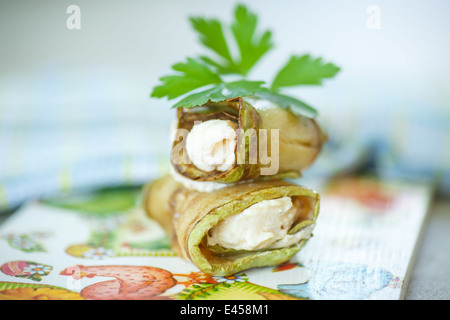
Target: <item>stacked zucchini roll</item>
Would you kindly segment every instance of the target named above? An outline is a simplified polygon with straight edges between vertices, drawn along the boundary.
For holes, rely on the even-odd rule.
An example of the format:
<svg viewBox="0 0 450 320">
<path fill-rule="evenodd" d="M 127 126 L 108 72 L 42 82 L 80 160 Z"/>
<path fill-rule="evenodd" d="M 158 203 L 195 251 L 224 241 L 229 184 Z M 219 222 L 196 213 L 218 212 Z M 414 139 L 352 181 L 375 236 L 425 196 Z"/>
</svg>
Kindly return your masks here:
<svg viewBox="0 0 450 320">
<path fill-rule="evenodd" d="M 320 202 L 319 194 L 312 190 L 282 179 L 292 177 L 298 177 L 316 158 L 325 140 L 325 136 L 315 120 L 300 116 L 287 109 L 281 108 L 270 102 L 259 99 L 239 97 L 188 109 L 178 108 L 172 132 L 171 174 L 153 182 L 145 188 L 144 207 L 149 216 L 160 224 L 169 236 L 174 250 L 179 256 L 192 262 L 204 273 L 222 276 L 230 275 L 249 268 L 274 265 L 285 262 L 298 252 L 311 236 L 319 210 Z M 267 154 L 262 158 L 260 150 L 267 150 Z"/>
</svg>

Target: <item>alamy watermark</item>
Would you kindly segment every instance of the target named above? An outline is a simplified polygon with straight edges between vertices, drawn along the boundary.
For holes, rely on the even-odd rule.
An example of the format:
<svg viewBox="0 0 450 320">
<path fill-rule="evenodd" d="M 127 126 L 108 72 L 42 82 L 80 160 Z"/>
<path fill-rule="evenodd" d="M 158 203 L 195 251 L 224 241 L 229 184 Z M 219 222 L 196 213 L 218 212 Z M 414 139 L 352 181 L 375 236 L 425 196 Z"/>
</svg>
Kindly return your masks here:
<svg viewBox="0 0 450 320">
<path fill-rule="evenodd" d="M 366 25 L 369 30 L 380 30 L 381 28 L 381 9 L 379 6 L 375 5 L 371 5 L 367 7 L 366 12 L 369 15 L 366 21 Z"/>
<path fill-rule="evenodd" d="M 77 5 L 71 5 L 67 7 L 66 12 L 66 13 L 70 15 L 66 18 L 66 27 L 70 30 L 77 30 L 81 29 L 81 10 L 79 6 Z"/>
<path fill-rule="evenodd" d="M 278 173 L 279 167 L 279 129 L 260 129 L 257 131 L 254 129 L 235 129 L 235 136 L 237 143 L 236 149 L 227 148 L 225 143 L 221 143 L 216 147 L 207 152 L 220 153 L 223 159 L 228 159 L 230 154 L 236 158 L 235 164 L 260 164 L 260 175 L 274 175 Z M 191 160 L 186 149 L 186 140 L 189 133 L 188 129 L 177 129 L 174 134 L 173 139 L 177 142 L 173 147 L 171 153 L 171 160 L 173 164 L 192 164 Z M 211 154 L 202 153 L 196 157 L 208 162 L 211 158 Z M 221 163 L 215 163 L 212 165 L 221 165 Z"/>
</svg>

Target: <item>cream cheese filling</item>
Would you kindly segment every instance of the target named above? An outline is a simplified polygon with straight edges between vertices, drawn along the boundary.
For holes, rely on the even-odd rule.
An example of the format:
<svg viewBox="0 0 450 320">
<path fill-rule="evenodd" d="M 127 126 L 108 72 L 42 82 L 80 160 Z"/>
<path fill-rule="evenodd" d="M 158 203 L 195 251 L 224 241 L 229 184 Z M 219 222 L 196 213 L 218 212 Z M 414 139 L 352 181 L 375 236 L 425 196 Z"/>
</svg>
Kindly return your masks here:
<svg viewBox="0 0 450 320">
<path fill-rule="evenodd" d="M 206 163 L 202 158 L 198 159 L 196 153 L 200 148 L 200 152 L 204 152 L 202 150 L 210 151 L 220 146 L 226 148 L 226 152 L 222 152 L 222 163 L 219 162 L 219 167 L 218 169 L 227 171 L 233 167 L 235 160 L 235 151 L 236 139 L 231 132 L 232 124 L 225 120 L 209 120 L 201 123 L 206 123 L 207 129 L 204 125 L 200 126 L 200 124 L 194 125 L 193 129 L 196 128 L 193 135 L 191 135 L 192 131 L 186 136 L 186 151 L 191 162 L 192 162 L 191 156 L 195 160 L 194 165 L 209 169 L 213 169 L 214 165 Z M 210 181 L 195 181 L 185 177 L 177 172 L 171 164 L 170 169 L 170 173 L 174 179 L 185 187 L 191 189 L 201 192 L 208 192 L 226 187 L 227 184 Z M 170 132 L 171 142 L 175 141 L 177 127 L 179 122 L 175 119 L 170 126 Z M 214 146 L 210 139 L 208 144 L 203 137 L 210 135 L 220 135 L 212 140 L 219 141 L 219 144 Z M 220 145 L 220 142 L 223 142 L 224 138 L 230 140 L 225 144 Z M 205 147 L 198 146 L 204 142 L 205 142 Z M 228 157 L 223 157 L 224 153 L 228 153 Z M 205 159 L 208 160 L 208 155 Z"/>
<path fill-rule="evenodd" d="M 250 97 L 245 97 L 244 99 L 247 103 L 251 104 L 253 108 L 254 108 L 258 111 L 261 110 L 265 110 L 270 109 L 279 108 L 278 105 L 268 100 L 258 98 Z"/>
<path fill-rule="evenodd" d="M 198 191 L 201 192 L 209 192 L 223 188 L 227 186 L 227 184 L 210 181 L 196 181 L 185 177 L 177 172 L 176 171 L 173 167 L 174 166 L 170 166 L 170 173 L 174 179 L 175 180 L 183 185 L 185 188 Z"/>
<path fill-rule="evenodd" d="M 193 126 L 186 138 L 186 152 L 191 162 L 198 168 L 204 171 L 209 172 L 216 170 L 223 172 L 228 171 L 233 168 L 236 162 L 236 156 L 235 152 L 237 141 L 236 133 L 234 125 L 231 121 L 214 119 L 202 122 Z"/>
<path fill-rule="evenodd" d="M 278 248 L 290 246 L 302 239 L 310 238 L 313 226 L 307 227 L 292 235 L 287 234 L 295 220 L 296 212 L 290 197 L 285 197 L 277 199 L 264 200 L 253 205 L 242 211 L 241 213 L 230 216 L 222 220 L 207 233 L 207 244 L 211 246 L 218 245 L 222 247 L 238 250 L 254 250 L 268 248 Z"/>
</svg>

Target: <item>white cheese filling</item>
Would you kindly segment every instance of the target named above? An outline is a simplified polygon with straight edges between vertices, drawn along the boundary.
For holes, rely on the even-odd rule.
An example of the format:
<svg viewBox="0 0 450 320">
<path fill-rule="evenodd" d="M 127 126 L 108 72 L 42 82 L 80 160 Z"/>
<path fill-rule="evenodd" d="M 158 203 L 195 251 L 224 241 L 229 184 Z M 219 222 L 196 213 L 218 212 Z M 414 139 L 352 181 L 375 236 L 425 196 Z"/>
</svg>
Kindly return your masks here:
<svg viewBox="0 0 450 320">
<path fill-rule="evenodd" d="M 253 108 L 254 108 L 258 111 L 259 110 L 265 110 L 269 109 L 278 108 L 278 105 L 268 100 L 257 98 L 249 97 L 245 97 L 244 99 L 247 103 L 251 104 Z"/>
<path fill-rule="evenodd" d="M 216 170 L 224 172 L 232 169 L 236 162 L 236 156 L 235 152 L 237 141 L 235 129 L 231 121 L 223 120 L 208 120 L 199 124 L 195 124 L 187 136 L 186 141 L 186 152 L 191 162 L 198 168 L 204 171 L 209 172 Z"/>
<path fill-rule="evenodd" d="M 207 244 L 211 246 L 215 245 L 219 245 L 225 248 L 240 250 L 254 250 L 266 248 L 278 248 L 290 246 L 302 239 L 310 238 L 313 226 L 307 227 L 292 235 L 288 235 L 287 233 L 294 222 L 296 212 L 290 197 L 285 197 L 277 199 L 264 200 L 253 205 L 242 211 L 241 213 L 230 216 L 222 220 L 207 233 Z"/>
<path fill-rule="evenodd" d="M 214 182 L 212 181 L 195 181 L 185 177 L 177 172 L 175 170 L 172 165 L 170 168 L 170 173 L 174 179 L 175 180 L 183 185 L 185 188 L 198 191 L 201 192 L 209 192 L 223 188 L 227 186 L 227 184 Z"/>
</svg>

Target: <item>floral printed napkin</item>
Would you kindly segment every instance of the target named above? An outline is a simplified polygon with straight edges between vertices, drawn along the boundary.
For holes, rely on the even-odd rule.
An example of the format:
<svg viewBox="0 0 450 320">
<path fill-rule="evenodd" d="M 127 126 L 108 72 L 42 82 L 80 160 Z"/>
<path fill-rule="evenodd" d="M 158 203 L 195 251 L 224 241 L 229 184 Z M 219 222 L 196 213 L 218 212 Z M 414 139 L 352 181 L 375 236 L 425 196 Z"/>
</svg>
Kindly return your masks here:
<svg viewBox="0 0 450 320">
<path fill-rule="evenodd" d="M 140 206 L 140 188 L 121 188 L 103 189 L 96 192 L 31 202 L 12 215 L 0 228 L 0 299 L 124 299 L 162 299 L 185 300 L 218 299 L 290 299 L 402 299 L 407 283 L 407 270 L 412 263 L 415 249 L 433 191 L 425 185 L 383 181 L 367 178 L 348 178 L 333 181 L 319 188 L 322 195 L 321 209 L 314 235 L 300 252 L 288 262 L 278 266 L 253 269 L 227 277 L 216 277 L 203 274 L 193 265 L 175 255 L 163 230 L 153 221 L 146 217 Z"/>
</svg>

